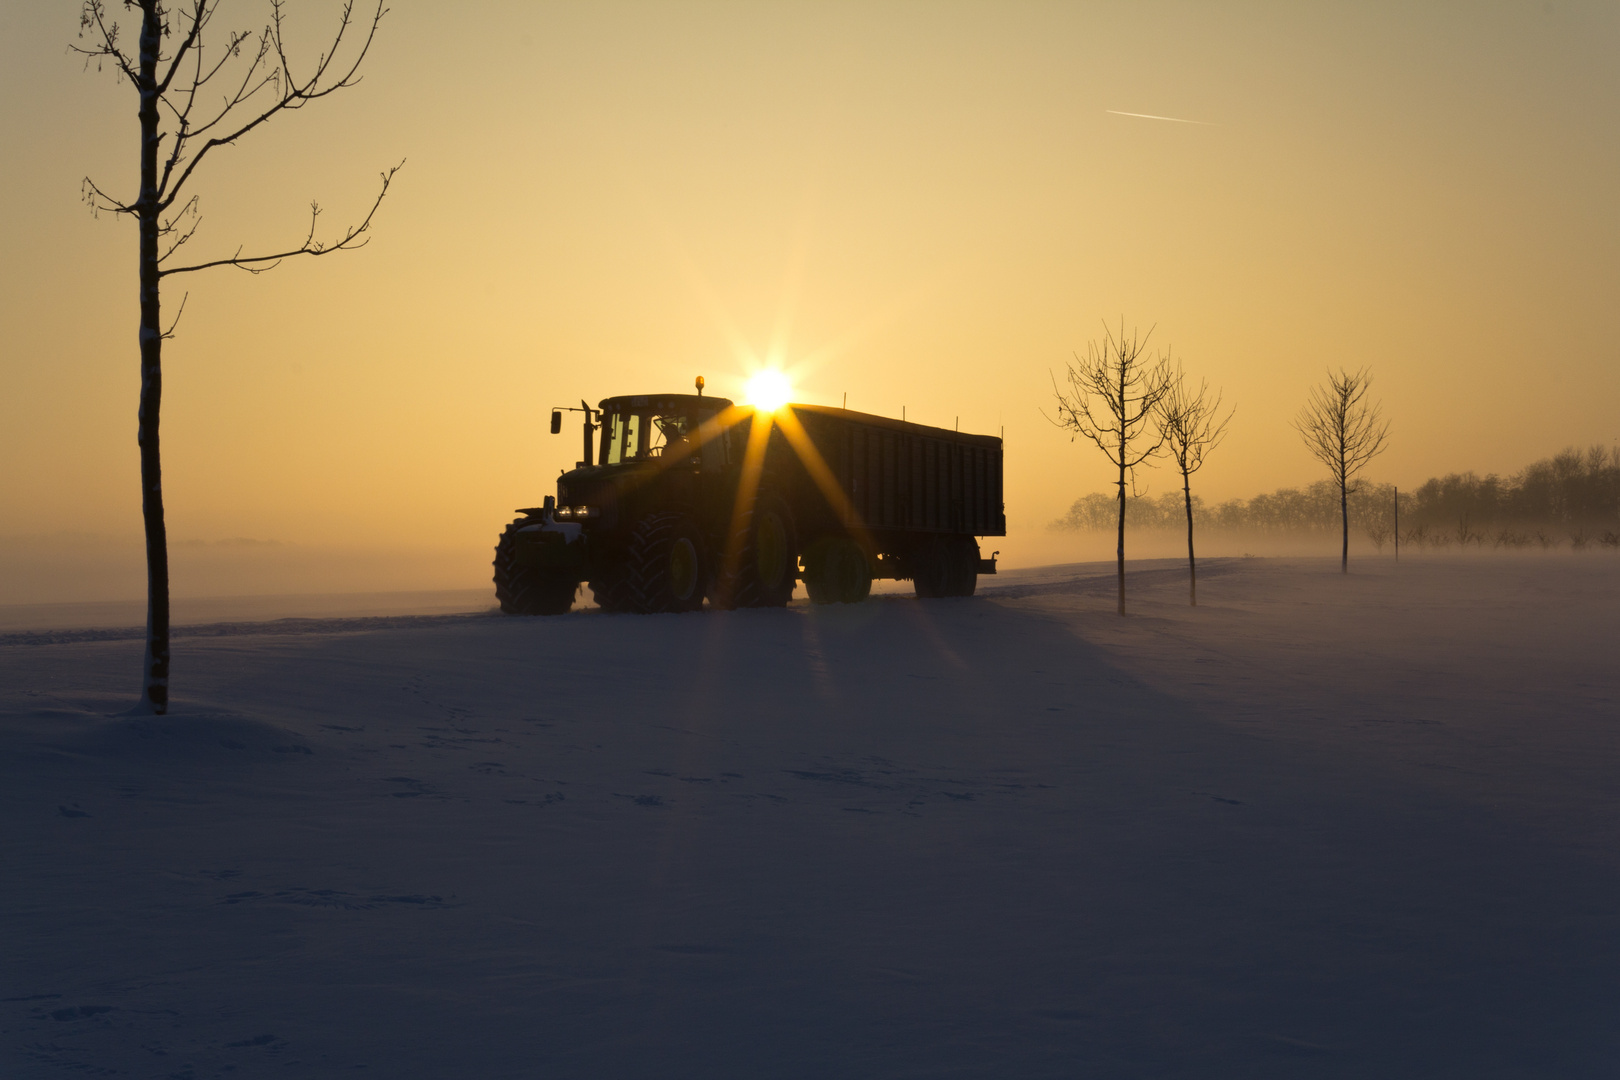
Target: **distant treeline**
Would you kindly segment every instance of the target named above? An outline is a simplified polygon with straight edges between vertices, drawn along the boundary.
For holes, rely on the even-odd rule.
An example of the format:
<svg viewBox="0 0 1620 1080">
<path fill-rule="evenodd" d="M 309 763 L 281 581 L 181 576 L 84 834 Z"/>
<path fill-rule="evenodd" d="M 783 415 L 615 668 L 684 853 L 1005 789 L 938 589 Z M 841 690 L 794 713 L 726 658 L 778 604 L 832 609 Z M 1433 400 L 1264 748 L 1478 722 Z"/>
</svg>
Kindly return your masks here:
<svg viewBox="0 0 1620 1080">
<path fill-rule="evenodd" d="M 1198 495 L 1191 497 L 1196 528 L 1246 530 L 1270 533 L 1331 532 L 1340 529 L 1339 491 L 1333 481 L 1321 480 L 1304 489 L 1287 488 L 1248 499 L 1229 500 L 1210 509 Z M 1182 529 L 1186 523 L 1184 497 L 1179 490 L 1161 494 L 1126 498 L 1127 529 Z M 1065 516 L 1051 523 L 1051 528 L 1065 530 L 1110 530 L 1117 527 L 1117 496 L 1107 493 L 1093 493 L 1076 500 Z M 1394 487 L 1386 484 L 1362 483 L 1349 498 L 1350 523 L 1354 528 L 1376 527 L 1383 517 L 1393 517 Z M 1401 500 L 1403 515 L 1409 500 L 1403 493 Z"/>
<path fill-rule="evenodd" d="M 1596 446 L 1584 451 L 1571 449 L 1533 464 L 1506 479 L 1493 474 L 1482 478 L 1471 472 L 1431 479 L 1415 490 L 1400 492 L 1399 513 L 1402 544 L 1434 546 L 1554 547 L 1567 540 L 1576 549 L 1595 543 L 1620 547 L 1620 451 Z M 1277 534 L 1328 533 L 1340 528 L 1338 490 L 1333 482 L 1323 479 L 1303 489 L 1287 488 L 1248 499 L 1229 500 L 1210 509 L 1196 494 L 1192 501 L 1196 528 Z M 1395 489 L 1392 485 L 1362 481 L 1347 500 L 1351 527 L 1365 533 L 1380 548 L 1394 536 Z M 1184 529 L 1185 507 L 1181 491 L 1127 498 L 1127 529 Z M 1117 499 L 1111 493 L 1093 493 L 1077 499 L 1065 515 L 1049 527 L 1062 530 L 1109 530 L 1117 527 Z"/>
</svg>

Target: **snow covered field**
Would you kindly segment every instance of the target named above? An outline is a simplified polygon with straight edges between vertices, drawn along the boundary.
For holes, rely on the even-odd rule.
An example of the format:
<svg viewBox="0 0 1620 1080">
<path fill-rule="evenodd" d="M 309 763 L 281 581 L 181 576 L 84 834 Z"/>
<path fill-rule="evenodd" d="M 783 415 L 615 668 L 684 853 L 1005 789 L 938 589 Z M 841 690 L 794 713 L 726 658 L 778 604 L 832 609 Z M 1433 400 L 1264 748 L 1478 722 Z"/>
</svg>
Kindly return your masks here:
<svg viewBox="0 0 1620 1080">
<path fill-rule="evenodd" d="M 1132 616 L 1114 616 L 1110 568 L 1093 564 L 1002 574 L 973 599 L 924 602 L 891 593 L 854 607 L 636 617 L 585 610 L 554 620 L 448 613 L 229 627 L 177 639 L 173 716 L 112 718 L 133 699 L 140 642 L 0 634 L 0 1075 L 470 1077 L 1608 1077 L 1620 1070 L 1620 558 L 1596 556 L 1363 560 L 1342 578 L 1335 561 L 1224 560 L 1206 566 L 1195 610 L 1175 564 L 1149 564 L 1132 574 Z"/>
</svg>

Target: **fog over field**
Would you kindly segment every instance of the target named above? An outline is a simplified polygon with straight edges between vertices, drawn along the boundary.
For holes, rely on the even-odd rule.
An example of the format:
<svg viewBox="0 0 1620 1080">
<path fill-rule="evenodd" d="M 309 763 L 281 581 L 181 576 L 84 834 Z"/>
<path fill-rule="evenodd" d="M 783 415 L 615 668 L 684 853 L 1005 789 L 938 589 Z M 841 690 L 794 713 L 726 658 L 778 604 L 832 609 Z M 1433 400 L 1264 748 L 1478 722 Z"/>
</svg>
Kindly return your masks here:
<svg viewBox="0 0 1620 1080">
<path fill-rule="evenodd" d="M 752 371 L 778 365 L 793 376 L 796 399 L 1007 438 L 1007 510 L 1014 533 L 1038 533 L 1080 494 L 1109 488 L 1107 462 L 1051 424 L 1053 376 L 1109 322 L 1138 326 L 1240 410 L 1197 488 L 1211 504 L 1322 478 L 1288 423 L 1327 368 L 1370 366 L 1394 436 L 1375 477 L 1407 488 L 1457 470 L 1506 473 L 1566 445 L 1615 445 L 1620 382 L 1615 140 L 1594 136 L 1620 109 L 1620 17 L 1612 4 L 1217 6 L 1179 3 L 647 5 L 476 0 L 456 14 L 397 4 L 384 20 L 358 85 L 212 156 L 197 181 L 203 223 L 185 256 L 272 250 L 303 237 L 312 198 L 329 240 L 370 205 L 378 171 L 406 158 L 363 251 L 287 264 L 264 276 L 208 271 L 165 284 L 164 325 L 187 295 L 184 319 L 164 349 L 164 486 L 172 538 L 211 544 L 242 537 L 393 560 L 446 549 L 483 556 L 514 506 L 534 505 L 578 455 L 577 428 L 546 434 L 547 409 L 622 394 L 687 390 L 701 373 L 716 396 L 740 397 Z M 79 8 L 74 4 L 6 4 L 0 26 L 14 53 L 0 74 L 5 138 L 19 164 L 0 178 L 12 214 L 1 225 L 0 536 L 39 542 L 82 532 L 131 542 L 141 529 L 135 439 L 138 363 L 134 228 L 81 202 L 84 176 L 125 194 L 135 181 L 135 105 L 127 85 L 72 56 Z M 225 592 L 461 587 L 421 559 L 415 585 L 332 556 L 332 571 Z M 340 5 L 322 0 L 289 16 L 297 62 L 316 55 Z M 227 0 L 217 25 L 256 30 L 269 15 L 261 0 Z M 176 588 L 215 589 L 201 569 L 183 569 Z"/>
<path fill-rule="evenodd" d="M 1610 2 L 1207 4 L 1176 0 L 816 1 L 468 0 L 452 5 L 316 0 L 67 0 L 1 4 L 0 467 L 0 1076 L 477 1078 L 1611 1078 L 1620 1053 L 1620 159 L 1620 6 Z M 1187 516 L 1199 552 L 1197 606 L 1189 604 Z"/>
<path fill-rule="evenodd" d="M 250 596 L 269 597 L 353 593 L 482 590 L 492 598 L 490 559 L 498 529 L 492 527 L 489 543 L 449 548 L 415 548 L 390 545 L 311 545 L 242 540 L 177 545 L 170 551 L 177 602 Z M 137 539 L 69 534 L 0 540 L 0 622 L 7 606 L 142 600 L 145 592 L 144 550 Z M 1111 557 L 1115 540 L 1106 533 L 1062 533 L 1034 526 L 1011 538 L 987 538 L 981 543 L 986 556 L 1000 550 L 1004 566 L 1016 568 Z M 1206 534 L 1198 549 L 1209 554 L 1321 554 L 1333 551 L 1332 537 L 1289 537 Z M 1185 556 L 1185 535 L 1165 530 L 1141 530 L 1128 536 L 1130 558 Z M 1357 536 L 1355 549 L 1373 553 L 1372 544 Z M 322 601 L 310 601 L 314 606 L 297 614 L 319 614 Z"/>
<path fill-rule="evenodd" d="M 979 597 L 927 602 L 896 592 L 857 605 L 654 616 L 439 614 L 197 627 L 176 637 L 177 699 L 170 717 L 127 717 L 140 641 L 89 630 L 0 635 L 0 915 L 9 941 L 0 990 L 0 1072 L 29 1080 L 60 1075 L 394 1077 L 1209 1077 L 1607 1077 L 1620 1055 L 1619 671 L 1620 559 L 1481 556 L 1390 560 L 1212 559 L 1193 609 L 1174 561 L 1132 570 L 1130 618 L 1114 615 L 1111 566 L 1066 565 L 985 579 Z"/>
</svg>

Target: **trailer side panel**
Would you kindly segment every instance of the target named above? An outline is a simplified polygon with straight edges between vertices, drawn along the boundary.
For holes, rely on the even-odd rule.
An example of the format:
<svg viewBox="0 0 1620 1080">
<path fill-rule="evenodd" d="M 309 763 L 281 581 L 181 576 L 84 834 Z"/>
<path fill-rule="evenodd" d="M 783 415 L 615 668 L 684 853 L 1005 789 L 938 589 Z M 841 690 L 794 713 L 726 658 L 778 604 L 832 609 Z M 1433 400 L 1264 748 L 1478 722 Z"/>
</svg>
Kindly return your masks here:
<svg viewBox="0 0 1620 1080">
<path fill-rule="evenodd" d="M 993 536 L 1005 535 L 1002 440 L 995 437 L 974 435 L 842 410 L 797 404 L 793 412 L 847 498 L 839 524 L 848 529 L 888 532 L 947 533 Z"/>
</svg>

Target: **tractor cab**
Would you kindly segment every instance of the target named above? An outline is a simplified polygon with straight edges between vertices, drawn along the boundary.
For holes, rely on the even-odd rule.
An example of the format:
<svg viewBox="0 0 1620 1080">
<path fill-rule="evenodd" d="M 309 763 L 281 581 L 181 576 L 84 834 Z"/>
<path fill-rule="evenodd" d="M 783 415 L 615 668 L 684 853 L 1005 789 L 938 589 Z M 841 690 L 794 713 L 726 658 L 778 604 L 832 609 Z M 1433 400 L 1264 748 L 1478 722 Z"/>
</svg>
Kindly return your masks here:
<svg viewBox="0 0 1620 1080">
<path fill-rule="evenodd" d="M 632 526 L 652 505 L 671 503 L 694 507 L 719 499 L 728 483 L 727 473 L 734 457 L 729 428 L 749 414 L 726 399 L 687 394 L 621 395 L 602 400 L 594 410 L 584 403 L 573 411 L 584 412 L 583 459 L 558 478 L 553 520 L 581 522 L 594 532 L 616 533 Z M 552 431 L 560 431 L 562 409 L 553 411 Z"/>
<path fill-rule="evenodd" d="M 603 467 L 657 461 L 667 466 L 680 462 L 696 464 L 711 472 L 723 469 L 726 462 L 724 431 L 716 419 L 733 405 L 729 400 L 682 394 L 626 396 L 606 399 L 600 403 L 599 420 L 600 440 L 595 462 Z"/>
</svg>

